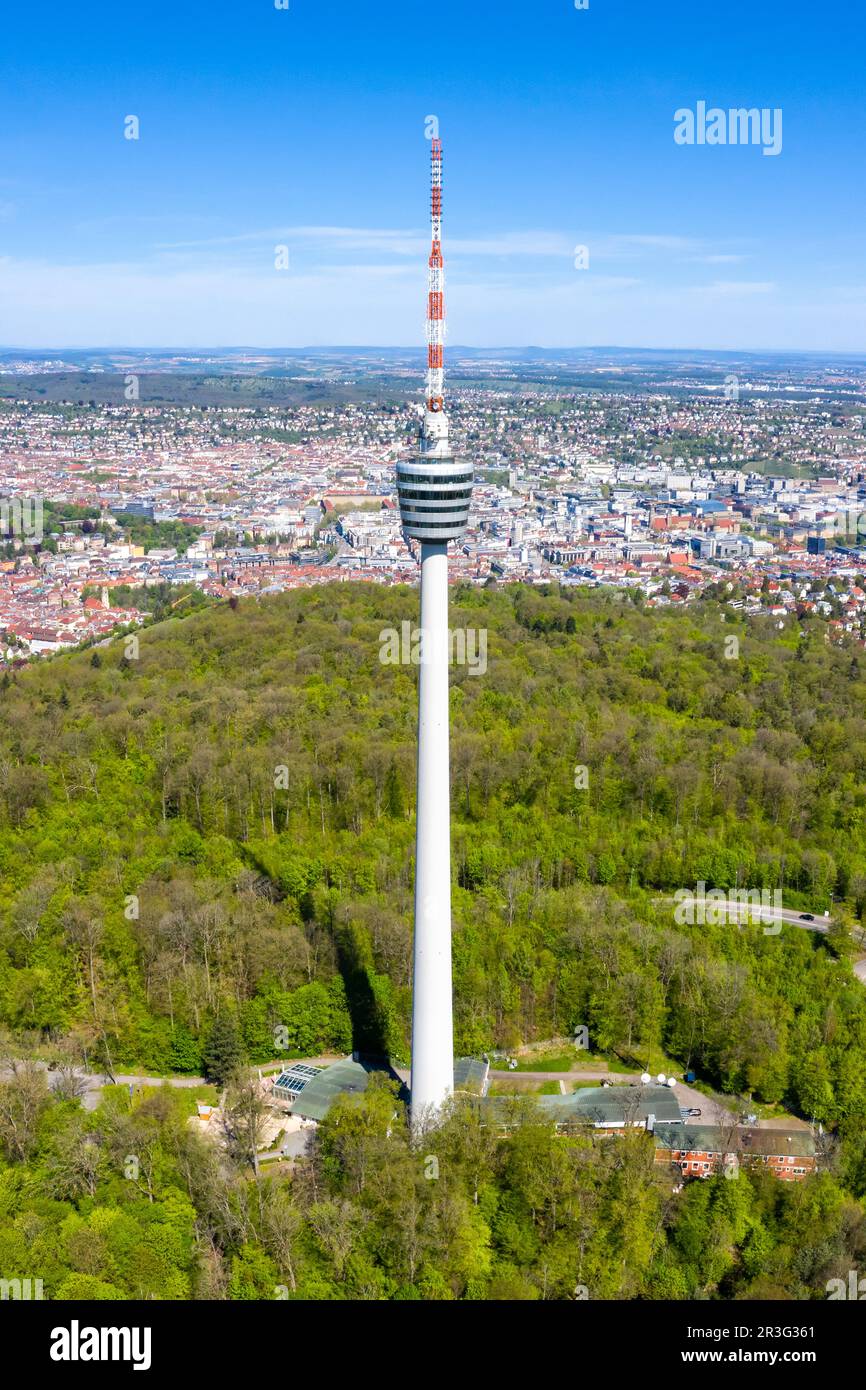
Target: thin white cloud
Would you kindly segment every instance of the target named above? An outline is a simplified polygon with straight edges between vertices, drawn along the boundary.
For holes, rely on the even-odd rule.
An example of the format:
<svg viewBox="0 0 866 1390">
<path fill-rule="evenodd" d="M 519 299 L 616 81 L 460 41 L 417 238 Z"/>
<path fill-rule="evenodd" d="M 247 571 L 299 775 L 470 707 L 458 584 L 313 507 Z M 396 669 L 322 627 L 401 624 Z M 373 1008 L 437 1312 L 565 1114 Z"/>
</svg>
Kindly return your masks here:
<svg viewBox="0 0 866 1390">
<path fill-rule="evenodd" d="M 418 230 L 344 227 L 327 225 L 284 225 L 229 235 L 197 239 L 156 243 L 156 249 L 160 251 L 191 250 L 270 242 L 280 240 L 304 244 L 339 245 L 351 250 L 380 250 L 408 256 L 423 256 L 429 248 L 429 232 Z M 466 238 L 450 237 L 447 244 L 448 254 L 544 256 L 566 256 L 572 253 L 573 241 L 563 234 L 544 231 L 498 233 Z"/>
<path fill-rule="evenodd" d="M 689 250 L 700 244 L 693 238 L 678 235 L 662 234 L 621 234 L 613 237 L 612 241 L 635 246 L 656 249 L 678 251 Z"/>
<path fill-rule="evenodd" d="M 538 229 L 522 231 L 488 232 L 469 237 L 449 236 L 445 249 L 449 266 L 475 258 L 551 262 L 573 259 L 578 246 L 588 246 L 592 262 L 644 262 L 656 264 L 687 262 L 710 264 L 734 264 L 746 258 L 740 252 L 716 247 L 701 239 L 666 233 L 594 233 L 586 229 L 573 233 Z M 427 230 L 352 227 L 323 224 L 278 225 L 239 233 L 176 241 L 155 243 L 154 250 L 160 259 L 181 263 L 185 257 L 213 255 L 231 249 L 271 248 L 283 243 L 313 264 L 317 253 L 349 253 L 406 257 L 422 267 L 430 243 Z"/>
<path fill-rule="evenodd" d="M 423 269 L 406 262 L 394 264 L 344 263 L 316 265 L 315 272 L 317 276 L 327 275 L 337 277 L 366 277 L 416 279 L 421 283 L 426 283 Z"/>
<path fill-rule="evenodd" d="M 249 243 L 264 243 L 272 240 L 291 239 L 300 242 L 329 243 L 337 241 L 351 248 L 389 249 L 422 246 L 426 244 L 420 231 L 404 231 L 392 229 L 368 229 L 322 225 L 280 225 L 241 233 L 178 241 L 156 243 L 157 250 L 177 250 L 214 248 Z"/>
<path fill-rule="evenodd" d="M 715 281 L 708 285 L 690 287 L 689 293 L 718 296 L 737 296 L 756 295 L 772 293 L 777 287 L 774 281 Z"/>
</svg>

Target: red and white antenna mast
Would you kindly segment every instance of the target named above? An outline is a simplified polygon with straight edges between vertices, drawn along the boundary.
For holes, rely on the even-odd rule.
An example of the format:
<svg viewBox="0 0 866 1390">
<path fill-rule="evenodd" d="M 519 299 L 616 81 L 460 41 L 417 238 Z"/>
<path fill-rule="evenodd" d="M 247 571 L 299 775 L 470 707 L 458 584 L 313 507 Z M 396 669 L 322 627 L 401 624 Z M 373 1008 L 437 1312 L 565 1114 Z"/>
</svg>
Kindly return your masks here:
<svg viewBox="0 0 866 1390">
<path fill-rule="evenodd" d="M 429 260 L 427 327 L 428 358 L 427 369 L 427 410 L 440 413 L 444 408 L 444 266 L 442 252 L 442 142 L 438 137 L 431 140 L 431 252 Z"/>
</svg>

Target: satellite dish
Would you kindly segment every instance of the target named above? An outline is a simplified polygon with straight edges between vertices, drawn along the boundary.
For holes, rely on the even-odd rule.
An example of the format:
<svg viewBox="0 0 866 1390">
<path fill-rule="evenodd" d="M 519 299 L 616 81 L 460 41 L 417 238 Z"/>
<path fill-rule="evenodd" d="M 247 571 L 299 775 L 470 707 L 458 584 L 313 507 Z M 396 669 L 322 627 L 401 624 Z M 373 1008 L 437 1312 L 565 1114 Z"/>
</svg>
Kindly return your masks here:
<svg viewBox="0 0 866 1390">
<path fill-rule="evenodd" d="M 644 1072 L 641 1076 L 641 1084 L 647 1084 L 651 1081 L 651 1077 L 648 1072 Z"/>
<path fill-rule="evenodd" d="M 664 1073 L 658 1073 L 657 1080 L 660 1085 L 664 1085 L 666 1081 L 666 1077 Z"/>
</svg>

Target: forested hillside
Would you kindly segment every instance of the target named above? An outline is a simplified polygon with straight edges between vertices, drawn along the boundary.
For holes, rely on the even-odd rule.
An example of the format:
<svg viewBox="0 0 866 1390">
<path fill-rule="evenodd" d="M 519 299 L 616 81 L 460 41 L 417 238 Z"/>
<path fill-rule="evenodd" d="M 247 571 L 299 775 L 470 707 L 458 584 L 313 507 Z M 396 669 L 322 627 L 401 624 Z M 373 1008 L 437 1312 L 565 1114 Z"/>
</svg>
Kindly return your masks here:
<svg viewBox="0 0 866 1390">
<path fill-rule="evenodd" d="M 658 1045 L 727 1089 L 746 1087 L 829 1123 L 866 1111 L 866 992 L 826 943 L 803 931 L 676 925 L 669 897 L 679 887 L 783 887 L 788 902 L 860 917 L 866 905 L 866 657 L 826 645 L 821 625 L 804 634 L 730 625 L 716 603 L 686 612 L 646 613 L 617 596 L 512 591 L 455 593 L 451 626 L 489 630 L 486 674 L 455 665 L 452 690 L 457 1046 L 462 1053 L 556 1035 L 585 1022 L 598 1050 Z M 127 659 L 122 641 L 3 677 L 0 1023 L 31 1042 L 73 1037 L 112 1065 L 200 1071 L 202 1046 L 219 1013 L 236 1018 L 250 1061 L 274 1055 L 273 1027 L 284 1025 L 292 1052 L 354 1046 L 408 1057 L 416 667 L 380 664 L 380 633 L 417 613 L 412 591 L 339 585 L 171 620 L 142 633 L 138 660 Z M 736 630 L 742 639 L 739 660 L 724 659 L 724 638 Z"/>
<path fill-rule="evenodd" d="M 866 657 L 825 643 L 822 624 L 786 632 L 708 602 L 687 611 L 648 612 L 621 595 L 514 590 L 455 591 L 451 626 L 488 631 L 487 673 L 456 665 L 452 677 L 455 1001 L 458 1052 L 476 1052 L 588 1027 L 593 1050 L 637 1061 L 658 1049 L 719 1087 L 787 1106 L 833 1131 L 831 1171 L 788 1192 L 766 1177 L 694 1185 L 671 1212 L 646 1144 L 591 1151 L 580 1137 L 561 1145 L 535 1120 L 503 1147 L 457 1115 L 434 1142 L 452 1148 L 448 1180 L 415 1183 L 409 1239 L 404 1167 L 416 1161 L 391 1127 L 392 1095 L 341 1105 L 322 1129 L 315 1162 L 288 1195 L 268 1183 L 256 1211 L 193 1141 L 166 1096 L 84 1114 L 72 1100 L 50 1099 L 37 1080 L 2 1088 L 3 1202 L 11 1251 L 34 1211 L 63 1296 L 139 1296 L 162 1279 L 163 1296 L 269 1297 L 275 1280 L 306 1297 L 332 1297 L 337 1284 L 356 1297 L 566 1297 L 568 1280 L 594 1281 L 597 1296 L 761 1293 L 763 1279 L 800 1298 L 859 1250 L 866 1174 L 866 990 L 851 972 L 849 934 L 676 924 L 672 895 L 679 887 L 784 888 L 785 899 L 855 926 L 866 906 Z M 2 680 L 0 1021 L 13 1056 L 71 1053 L 92 1065 L 194 1073 L 235 1034 L 238 1056 L 254 1063 L 275 1056 L 278 1026 L 287 1053 L 360 1048 L 408 1059 L 416 667 L 380 664 L 381 632 L 418 616 L 414 591 L 341 584 L 171 619 L 142 632 L 137 660 L 118 642 L 5 675 Z M 121 1183 L 112 1154 L 148 1152 L 151 1185 Z M 739 658 L 724 658 L 729 635 L 740 636 Z M 621 1244 L 616 1273 L 606 1253 Z"/>
</svg>

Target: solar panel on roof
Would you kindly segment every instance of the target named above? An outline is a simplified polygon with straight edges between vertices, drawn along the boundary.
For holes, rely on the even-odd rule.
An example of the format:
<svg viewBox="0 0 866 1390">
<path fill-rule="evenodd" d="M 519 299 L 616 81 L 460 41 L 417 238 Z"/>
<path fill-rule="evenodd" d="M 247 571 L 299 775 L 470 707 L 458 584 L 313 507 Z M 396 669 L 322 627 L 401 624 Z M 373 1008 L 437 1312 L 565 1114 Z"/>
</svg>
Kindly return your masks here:
<svg viewBox="0 0 866 1390">
<path fill-rule="evenodd" d="M 298 1085 L 302 1085 L 306 1083 L 299 1078 L 288 1075 L 283 1075 L 275 1082 L 275 1086 L 280 1089 L 287 1090 L 295 1089 Z"/>
<path fill-rule="evenodd" d="M 291 1066 L 281 1073 L 274 1084 L 274 1089 L 281 1093 L 295 1098 L 302 1092 L 306 1085 L 318 1075 L 322 1069 L 308 1064 L 298 1063 Z"/>
</svg>

